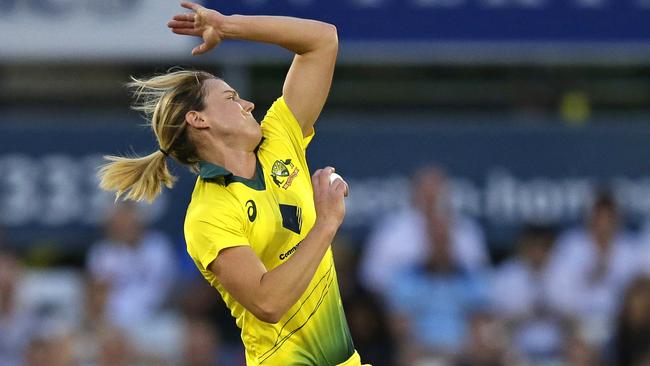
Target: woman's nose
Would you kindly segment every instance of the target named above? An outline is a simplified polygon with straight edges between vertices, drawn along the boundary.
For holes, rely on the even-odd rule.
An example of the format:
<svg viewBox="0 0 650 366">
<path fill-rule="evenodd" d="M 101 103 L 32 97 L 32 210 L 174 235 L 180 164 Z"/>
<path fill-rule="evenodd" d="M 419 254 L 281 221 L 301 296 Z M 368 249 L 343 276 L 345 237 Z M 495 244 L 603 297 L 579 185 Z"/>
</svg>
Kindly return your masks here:
<svg viewBox="0 0 650 366">
<path fill-rule="evenodd" d="M 249 101 L 244 101 L 244 110 L 249 113 L 253 111 L 255 107 L 254 103 L 253 103 Z"/>
</svg>

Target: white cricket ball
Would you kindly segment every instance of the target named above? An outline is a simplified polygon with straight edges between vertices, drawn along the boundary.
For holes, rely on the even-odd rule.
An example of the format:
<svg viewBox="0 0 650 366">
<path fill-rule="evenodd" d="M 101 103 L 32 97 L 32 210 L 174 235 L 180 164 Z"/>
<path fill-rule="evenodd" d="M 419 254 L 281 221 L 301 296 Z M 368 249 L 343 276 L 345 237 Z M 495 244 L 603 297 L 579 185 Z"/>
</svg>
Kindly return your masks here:
<svg viewBox="0 0 650 366">
<path fill-rule="evenodd" d="M 345 186 L 345 191 L 344 196 L 347 197 L 348 195 L 349 189 L 347 183 L 340 175 L 334 172 L 330 175 L 329 179 L 330 185 L 333 184 L 336 179 L 339 179 L 344 182 Z"/>
</svg>

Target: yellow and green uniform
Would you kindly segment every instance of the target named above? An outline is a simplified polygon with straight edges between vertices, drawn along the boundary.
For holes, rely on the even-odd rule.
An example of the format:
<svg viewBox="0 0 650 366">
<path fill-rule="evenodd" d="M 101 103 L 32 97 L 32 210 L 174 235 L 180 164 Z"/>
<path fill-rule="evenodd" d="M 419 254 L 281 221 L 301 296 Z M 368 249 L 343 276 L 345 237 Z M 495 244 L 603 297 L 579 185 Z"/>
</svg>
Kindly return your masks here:
<svg viewBox="0 0 650 366">
<path fill-rule="evenodd" d="M 245 346 L 247 365 L 304 365 L 333 366 L 352 360 L 350 366 L 360 364 L 353 345 L 341 301 L 331 248 L 327 251 L 307 289 L 277 324 L 269 324 L 258 319 L 234 299 L 220 284 L 208 266 L 225 247 L 249 245 L 269 271 L 285 262 L 300 246 L 301 242 L 313 227 L 316 217 L 311 179 L 305 155 L 305 151 L 314 134 L 304 138 L 300 127 L 282 97 L 272 105 L 262 122 L 263 139 L 257 150 L 257 171 L 253 180 L 235 176 L 224 168 L 208 163 L 200 163 L 200 174 L 194 189 L 185 220 L 185 234 L 188 252 L 207 281 L 219 291 L 241 330 L 242 339 Z"/>
</svg>

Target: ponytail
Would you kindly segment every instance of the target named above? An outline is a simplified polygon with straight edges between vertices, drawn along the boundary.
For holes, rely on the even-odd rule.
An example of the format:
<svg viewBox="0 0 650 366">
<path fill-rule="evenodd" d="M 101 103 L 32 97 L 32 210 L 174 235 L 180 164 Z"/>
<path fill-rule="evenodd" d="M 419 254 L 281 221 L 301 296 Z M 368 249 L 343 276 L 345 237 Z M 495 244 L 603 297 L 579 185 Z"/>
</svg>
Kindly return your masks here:
<svg viewBox="0 0 650 366">
<path fill-rule="evenodd" d="M 171 189 L 178 178 L 171 174 L 168 168 L 165 154 L 159 150 L 149 155 L 142 157 L 136 157 L 132 158 L 115 156 L 104 156 L 110 162 L 101 166 L 99 171 L 100 183 L 100 187 L 106 191 L 116 191 L 116 200 L 124 195 L 126 199 L 137 201 L 146 200 L 151 203 L 161 192 L 163 185 Z"/>
<path fill-rule="evenodd" d="M 167 160 L 168 156 L 196 171 L 199 159 L 196 149 L 190 138 L 185 116 L 190 110 L 201 111 L 205 108 L 204 101 L 205 94 L 204 81 L 216 78 L 208 73 L 200 71 L 178 70 L 146 79 L 131 78 L 127 86 L 133 90 L 135 102 L 132 108 L 143 113 L 148 121 L 158 142 L 159 150 L 145 157 L 132 157 L 104 156 L 109 162 L 100 167 L 98 175 L 100 179 L 100 187 L 105 190 L 116 192 L 116 200 L 124 195 L 126 199 L 138 201 L 145 200 L 151 202 L 161 193 L 163 185 L 168 188 L 172 188 L 177 178 L 168 171 Z"/>
</svg>

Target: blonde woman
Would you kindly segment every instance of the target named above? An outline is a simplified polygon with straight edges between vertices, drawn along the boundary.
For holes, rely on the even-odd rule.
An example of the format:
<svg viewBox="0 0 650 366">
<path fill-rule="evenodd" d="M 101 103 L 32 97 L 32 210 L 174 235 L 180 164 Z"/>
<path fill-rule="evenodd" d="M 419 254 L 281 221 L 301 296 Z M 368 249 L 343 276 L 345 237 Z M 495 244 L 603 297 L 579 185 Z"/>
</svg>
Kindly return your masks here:
<svg viewBox="0 0 650 366">
<path fill-rule="evenodd" d="M 330 180 L 334 168 L 318 169 L 311 178 L 304 153 L 314 135 L 313 126 L 323 107 L 330 88 L 338 48 L 337 33 L 334 26 L 316 21 L 285 17 L 226 15 L 186 1 L 182 5 L 192 12 L 175 15 L 168 25 L 175 34 L 203 37 L 203 43 L 192 50 L 194 56 L 208 52 L 224 40 L 235 39 L 275 44 L 295 53 L 281 93 L 260 124 L 250 115 L 255 105 L 243 98 L 223 80 L 201 71 L 177 71 L 130 83 L 139 99 L 136 107 L 148 115 L 160 149 L 142 158 L 107 157 L 111 161 L 100 170 L 102 187 L 134 200 L 153 200 L 164 185 L 171 188 L 175 178 L 167 171 L 166 158 L 170 157 L 191 167 L 199 174 L 186 215 L 185 232 L 188 252 L 205 278 L 222 296 L 241 330 L 248 365 L 361 365 L 359 354 L 355 352 L 341 302 L 330 245 L 345 215 L 344 195 L 348 186 L 340 179 Z"/>
</svg>

